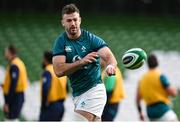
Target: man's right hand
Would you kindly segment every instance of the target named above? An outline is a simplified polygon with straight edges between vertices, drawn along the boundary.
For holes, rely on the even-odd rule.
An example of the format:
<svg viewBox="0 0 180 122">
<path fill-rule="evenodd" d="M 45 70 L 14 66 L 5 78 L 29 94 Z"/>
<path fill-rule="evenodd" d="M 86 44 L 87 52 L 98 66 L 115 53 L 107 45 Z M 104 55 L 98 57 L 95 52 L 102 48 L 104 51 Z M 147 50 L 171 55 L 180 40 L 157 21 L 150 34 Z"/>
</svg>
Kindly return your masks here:
<svg viewBox="0 0 180 122">
<path fill-rule="evenodd" d="M 141 121 L 145 121 L 145 118 L 143 114 L 140 114 L 140 119 Z"/>
<path fill-rule="evenodd" d="M 3 111 L 6 113 L 10 112 L 9 111 L 9 107 L 8 104 L 5 104 L 3 107 Z"/>
<path fill-rule="evenodd" d="M 98 59 L 95 59 L 99 56 L 97 52 L 92 52 L 88 54 L 83 58 L 81 60 L 82 64 L 85 65 L 96 61 Z"/>
</svg>

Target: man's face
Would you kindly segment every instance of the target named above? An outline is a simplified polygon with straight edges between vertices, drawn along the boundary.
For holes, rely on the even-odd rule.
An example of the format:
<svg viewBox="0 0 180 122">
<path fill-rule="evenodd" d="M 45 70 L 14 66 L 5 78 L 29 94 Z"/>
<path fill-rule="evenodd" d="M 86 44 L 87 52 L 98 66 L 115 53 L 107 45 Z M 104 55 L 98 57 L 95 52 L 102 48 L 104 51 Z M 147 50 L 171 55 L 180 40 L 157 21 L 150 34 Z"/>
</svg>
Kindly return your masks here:
<svg viewBox="0 0 180 122">
<path fill-rule="evenodd" d="M 6 59 L 10 61 L 11 57 L 11 54 L 9 50 L 8 51 L 8 47 L 7 49 L 6 47 L 4 55 Z"/>
<path fill-rule="evenodd" d="M 72 36 L 77 35 L 78 35 L 80 29 L 81 19 L 79 13 L 75 12 L 71 14 L 64 14 L 62 18 L 62 25 L 65 29 L 68 34 Z"/>
</svg>

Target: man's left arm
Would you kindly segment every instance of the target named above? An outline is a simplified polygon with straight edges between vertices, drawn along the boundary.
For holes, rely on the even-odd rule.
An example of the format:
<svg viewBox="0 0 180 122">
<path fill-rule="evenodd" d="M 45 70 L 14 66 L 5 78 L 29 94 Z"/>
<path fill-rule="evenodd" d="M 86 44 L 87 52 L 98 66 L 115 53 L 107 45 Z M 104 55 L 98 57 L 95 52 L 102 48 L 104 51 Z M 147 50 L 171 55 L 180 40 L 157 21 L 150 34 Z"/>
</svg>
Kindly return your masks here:
<svg viewBox="0 0 180 122">
<path fill-rule="evenodd" d="M 99 56 L 105 61 L 107 65 L 106 68 L 106 72 L 108 76 L 115 75 L 117 64 L 116 58 L 115 57 L 110 49 L 106 46 L 104 47 L 103 47 L 100 49 L 98 51 Z"/>
<path fill-rule="evenodd" d="M 93 50 L 93 51 L 97 52 L 100 57 L 105 61 L 107 65 L 106 68 L 106 73 L 108 76 L 115 75 L 116 68 L 117 66 L 117 62 L 112 52 L 103 39 L 95 35 L 91 34 L 90 33 L 91 43 L 91 47 Z"/>
</svg>

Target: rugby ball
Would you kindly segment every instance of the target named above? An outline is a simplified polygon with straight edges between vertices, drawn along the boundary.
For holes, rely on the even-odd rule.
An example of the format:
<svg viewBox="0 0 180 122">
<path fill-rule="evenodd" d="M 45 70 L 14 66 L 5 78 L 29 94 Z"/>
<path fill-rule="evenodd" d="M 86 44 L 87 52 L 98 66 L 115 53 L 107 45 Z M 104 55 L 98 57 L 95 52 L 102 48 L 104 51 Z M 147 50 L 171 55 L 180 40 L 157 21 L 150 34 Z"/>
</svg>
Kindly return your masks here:
<svg viewBox="0 0 180 122">
<path fill-rule="evenodd" d="M 147 59 L 147 55 L 145 51 L 143 49 L 139 48 L 134 48 L 130 49 L 124 53 L 123 58 L 122 56 L 122 61 L 125 68 L 130 69 L 136 69 L 140 67 L 144 64 Z"/>
</svg>

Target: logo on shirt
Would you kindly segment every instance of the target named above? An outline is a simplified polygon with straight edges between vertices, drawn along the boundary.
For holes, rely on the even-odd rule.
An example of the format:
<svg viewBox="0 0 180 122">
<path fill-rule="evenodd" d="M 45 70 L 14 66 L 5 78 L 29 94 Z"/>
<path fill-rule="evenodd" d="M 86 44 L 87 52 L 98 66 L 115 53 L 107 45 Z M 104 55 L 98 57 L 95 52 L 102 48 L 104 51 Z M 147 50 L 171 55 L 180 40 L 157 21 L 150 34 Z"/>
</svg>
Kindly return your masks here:
<svg viewBox="0 0 180 122">
<path fill-rule="evenodd" d="M 68 52 L 72 52 L 72 47 L 70 46 L 65 46 L 65 51 Z"/>
<path fill-rule="evenodd" d="M 84 46 L 81 47 L 82 52 L 86 52 L 86 47 Z"/>
<path fill-rule="evenodd" d="M 82 59 L 79 55 L 75 55 L 72 60 L 72 62 L 75 62 Z M 86 64 L 85 66 L 82 67 L 85 69 L 87 69 L 88 68 Z"/>
<path fill-rule="evenodd" d="M 75 62 L 81 59 L 82 58 L 78 55 L 75 55 L 72 60 L 72 62 Z"/>
<path fill-rule="evenodd" d="M 16 72 L 13 72 L 12 74 L 12 78 L 16 78 L 17 76 Z"/>
<path fill-rule="evenodd" d="M 47 80 L 44 76 L 43 81 L 43 83 L 46 83 Z"/>
<path fill-rule="evenodd" d="M 86 104 L 84 101 L 83 101 L 81 104 L 81 106 L 83 109 Z"/>
</svg>

